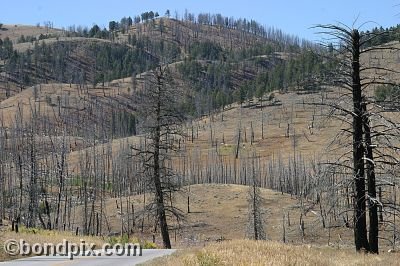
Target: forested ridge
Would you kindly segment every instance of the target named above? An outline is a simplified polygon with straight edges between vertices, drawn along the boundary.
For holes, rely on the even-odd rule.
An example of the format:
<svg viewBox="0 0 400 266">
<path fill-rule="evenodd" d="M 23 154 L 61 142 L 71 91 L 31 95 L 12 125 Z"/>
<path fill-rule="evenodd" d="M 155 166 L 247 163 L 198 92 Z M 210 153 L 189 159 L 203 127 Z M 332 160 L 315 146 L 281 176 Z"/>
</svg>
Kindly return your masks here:
<svg viewBox="0 0 400 266">
<path fill-rule="evenodd" d="M 154 16 L 158 12 L 144 13 L 140 16 L 122 18 L 120 22 L 111 21 L 108 29 L 101 29 L 95 24 L 91 29 L 72 26 L 62 32 L 65 37 L 40 34 L 38 38 L 31 36 L 23 36 L 17 40 L 16 48 L 25 42 L 31 43 L 30 48 L 23 51 L 13 48 L 13 43 L 7 38 L 0 42 L 0 56 L 3 60 L 1 88 L 6 98 L 26 88 L 36 84 L 57 83 L 79 84 L 83 86 L 96 87 L 116 79 L 133 77 L 151 69 L 161 61 L 171 64 L 176 62 L 177 74 L 187 87 L 194 90 L 188 111 L 193 115 L 201 115 L 227 104 L 261 95 L 269 91 L 290 88 L 303 89 L 303 81 L 317 74 L 322 73 L 326 68 L 313 52 L 319 48 L 310 42 L 285 34 L 281 30 L 265 27 L 252 20 L 228 18 L 221 15 L 201 14 L 197 16 L 188 12 L 180 18 L 171 18 L 167 11 L 164 17 Z M 55 38 L 59 41 L 45 42 Z"/>
</svg>

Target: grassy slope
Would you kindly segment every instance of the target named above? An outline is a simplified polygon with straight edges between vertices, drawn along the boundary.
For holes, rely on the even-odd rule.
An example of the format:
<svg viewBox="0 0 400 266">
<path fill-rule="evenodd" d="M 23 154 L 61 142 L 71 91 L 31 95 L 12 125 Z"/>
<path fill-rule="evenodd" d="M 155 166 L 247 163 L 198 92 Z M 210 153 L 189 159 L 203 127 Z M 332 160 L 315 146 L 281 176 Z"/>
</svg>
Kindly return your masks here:
<svg viewBox="0 0 400 266">
<path fill-rule="evenodd" d="M 196 247 L 223 240 L 236 240 L 246 238 L 248 215 L 248 187 L 240 185 L 224 185 L 209 184 L 205 185 L 194 185 L 183 188 L 181 192 L 175 194 L 173 198 L 173 205 L 181 210 L 185 217 L 179 224 L 180 229 L 175 232 L 174 228 L 179 228 L 175 218 L 169 218 L 170 234 L 173 246 L 179 248 Z M 268 239 L 276 241 L 281 241 L 283 237 L 282 216 L 286 215 L 285 223 L 286 239 L 287 243 L 310 243 L 324 245 L 330 244 L 337 247 L 350 246 L 352 242 L 352 230 L 344 228 L 334 228 L 330 230 L 322 228 L 318 212 L 314 211 L 308 202 L 304 202 L 304 208 L 308 210 L 303 218 L 305 225 L 305 236 L 303 241 L 299 225 L 299 219 L 302 208 L 296 199 L 287 194 L 283 194 L 267 189 L 260 189 L 263 200 L 262 207 L 264 211 L 265 229 Z M 127 221 L 126 209 L 128 198 L 122 198 L 122 204 L 120 198 L 110 198 L 105 201 L 104 213 L 107 217 L 107 226 L 103 227 L 103 234 L 119 234 L 121 227 L 121 213 L 123 220 Z M 147 214 L 144 218 L 144 233 L 140 231 L 142 220 L 138 214 L 143 210 L 143 196 L 133 196 L 129 198 L 129 203 L 134 205 L 136 226 L 132 235 L 151 241 L 154 224 L 152 219 L 148 219 Z M 82 207 L 75 212 L 73 220 L 78 224 L 82 224 Z M 156 233 L 156 243 L 162 247 L 160 235 Z M 187 196 L 190 196 L 190 213 L 187 213 Z M 151 196 L 146 195 L 146 203 L 151 202 Z M 118 209 L 115 202 L 118 202 Z"/>
<path fill-rule="evenodd" d="M 30 36 L 38 37 L 41 34 L 45 35 L 48 34 L 56 35 L 60 35 L 62 34 L 62 30 L 58 29 L 48 29 L 44 27 L 39 27 L 27 25 L 21 25 L 18 24 L 14 25 L 3 25 L 2 30 L 0 30 L 0 37 L 1 39 L 5 39 L 7 37 L 12 41 L 15 43 L 23 34 L 25 37 Z"/>
<path fill-rule="evenodd" d="M 167 258 L 160 258 L 145 265 L 164 265 L 168 266 L 189 265 L 284 265 L 379 265 L 398 265 L 398 261 L 400 257 L 399 253 L 386 253 L 379 256 L 362 254 L 356 254 L 353 250 L 345 249 L 338 249 L 330 247 L 318 247 L 306 245 L 301 246 L 287 245 L 278 242 L 270 241 L 259 242 L 247 240 L 236 240 L 213 244 L 207 246 L 201 249 L 192 249 L 188 251 L 179 252 Z"/>
</svg>

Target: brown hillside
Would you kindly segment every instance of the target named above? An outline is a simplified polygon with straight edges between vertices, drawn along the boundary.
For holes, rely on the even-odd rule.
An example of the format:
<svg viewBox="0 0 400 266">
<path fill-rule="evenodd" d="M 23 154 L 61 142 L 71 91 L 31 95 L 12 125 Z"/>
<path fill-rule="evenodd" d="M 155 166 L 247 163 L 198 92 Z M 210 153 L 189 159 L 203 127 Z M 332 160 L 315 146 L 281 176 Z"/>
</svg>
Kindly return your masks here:
<svg viewBox="0 0 400 266">
<path fill-rule="evenodd" d="M 25 37 L 30 36 L 38 38 L 41 34 L 46 35 L 58 35 L 58 36 L 62 34 L 62 30 L 40 26 L 39 27 L 26 25 L 14 24 L 16 25 L 3 25 L 2 30 L 0 30 L 0 38 L 3 39 L 7 38 L 7 37 L 15 43 L 23 34 Z"/>
</svg>

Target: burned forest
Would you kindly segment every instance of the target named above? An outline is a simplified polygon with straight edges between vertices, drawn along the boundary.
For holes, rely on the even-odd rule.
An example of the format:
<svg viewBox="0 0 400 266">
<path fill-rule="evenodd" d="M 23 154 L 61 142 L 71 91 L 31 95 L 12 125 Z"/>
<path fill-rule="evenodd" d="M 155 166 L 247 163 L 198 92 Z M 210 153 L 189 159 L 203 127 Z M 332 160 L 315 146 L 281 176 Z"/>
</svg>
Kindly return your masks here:
<svg viewBox="0 0 400 266">
<path fill-rule="evenodd" d="M 321 24 L 313 27 L 322 41 L 312 42 L 259 23 L 251 19 L 238 19 L 217 14 L 172 13 L 168 10 L 163 14 L 151 11 L 113 21 L 103 28 L 95 24 L 91 27 L 74 26 L 58 29 L 51 22 L 34 26 L 0 24 L 0 230 L 14 235 L 58 233 L 76 237 L 89 237 L 110 241 L 137 240 L 148 248 L 186 248 L 229 243 L 241 240 L 257 244 L 281 242 L 285 245 L 307 245 L 375 254 L 399 250 L 400 240 L 400 153 L 400 56 L 399 27 L 365 29 L 365 24 Z"/>
</svg>

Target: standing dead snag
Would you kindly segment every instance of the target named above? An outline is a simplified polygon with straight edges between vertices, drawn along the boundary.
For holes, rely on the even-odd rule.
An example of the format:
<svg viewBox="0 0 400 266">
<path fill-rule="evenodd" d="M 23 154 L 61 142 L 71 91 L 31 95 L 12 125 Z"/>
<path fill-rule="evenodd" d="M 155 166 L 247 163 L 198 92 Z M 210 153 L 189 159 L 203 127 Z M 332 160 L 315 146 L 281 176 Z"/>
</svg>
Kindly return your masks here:
<svg viewBox="0 0 400 266">
<path fill-rule="evenodd" d="M 264 230 L 264 221 L 263 216 L 262 207 L 261 207 L 263 199 L 261 195 L 256 175 L 255 162 L 254 163 L 255 158 L 253 156 L 252 169 L 252 184 L 249 188 L 249 195 L 248 199 L 249 209 L 248 216 L 249 216 L 247 232 L 249 238 L 256 240 L 266 240 L 266 234 Z"/>
<path fill-rule="evenodd" d="M 241 136 L 241 124 L 239 124 L 238 129 L 237 143 L 236 145 L 235 158 L 238 159 L 239 155 L 240 146 Z"/>
<path fill-rule="evenodd" d="M 351 135 L 352 157 L 347 159 L 345 154 L 334 165 L 351 170 L 354 198 L 354 213 L 353 217 L 355 246 L 357 251 L 363 250 L 373 253 L 379 253 L 378 241 L 379 236 L 378 205 L 383 203 L 378 202 L 376 190 L 377 183 L 375 169 L 376 163 L 380 163 L 379 169 L 385 170 L 385 165 L 391 165 L 393 158 L 388 151 L 394 147 L 386 143 L 380 148 L 373 150 L 372 139 L 379 142 L 379 137 L 386 139 L 398 136 L 398 129 L 389 118 L 382 114 L 383 109 L 374 104 L 374 100 L 369 95 L 368 90 L 376 85 L 392 84 L 387 78 L 389 73 L 394 71 L 383 67 L 366 65 L 361 61 L 361 55 L 370 52 L 382 50 L 394 50 L 395 48 L 389 46 L 375 47 L 366 47 L 370 41 L 382 35 L 368 32 L 364 33 L 358 30 L 342 25 L 338 26 L 332 25 L 320 25 L 316 27 L 323 30 L 322 34 L 326 34 L 338 41 L 335 45 L 331 43 L 326 46 L 330 52 L 325 55 L 334 69 L 332 73 L 328 73 L 326 85 L 335 85 L 347 91 L 339 96 L 340 101 L 331 102 L 327 99 L 323 99 L 321 105 L 326 105 L 332 107 L 331 117 L 336 117 L 350 126 L 349 128 L 343 128 L 342 133 Z M 374 127 L 371 124 L 371 118 L 382 121 Z M 377 153 L 379 160 L 374 160 L 374 153 Z M 385 181 L 386 185 L 392 182 Z M 368 219 L 369 226 L 367 226 L 367 215 Z"/>
<path fill-rule="evenodd" d="M 369 240 L 370 250 L 374 253 L 378 253 L 379 249 L 378 240 L 379 231 L 378 210 L 378 206 L 376 186 L 375 168 L 374 161 L 373 149 L 371 137 L 370 119 L 369 119 L 366 107 L 366 101 L 364 100 L 362 104 L 363 121 L 363 125 L 365 146 L 365 155 L 366 171 L 366 175 L 368 182 L 368 193 L 369 215 L 369 221 L 370 225 L 369 232 Z"/>
<path fill-rule="evenodd" d="M 355 231 L 354 230 L 356 249 L 359 250 L 364 249 L 369 250 L 368 238 L 367 237 L 366 214 L 366 202 L 365 179 L 365 173 L 363 157 L 364 157 L 363 138 L 363 120 L 362 99 L 362 91 L 360 73 L 360 35 L 358 30 L 354 30 L 348 33 L 351 41 L 352 63 L 351 68 L 352 84 L 353 116 L 353 175 L 355 183 L 355 213 L 354 217 Z"/>
<path fill-rule="evenodd" d="M 172 139 L 179 138 L 183 136 L 181 125 L 184 120 L 178 100 L 182 95 L 177 88 L 171 86 L 172 81 L 169 76 L 168 68 L 160 65 L 158 68 L 147 75 L 146 80 L 148 86 L 143 91 L 138 91 L 134 98 L 134 104 L 136 104 L 137 111 L 144 120 L 140 125 L 140 128 L 145 134 L 147 144 L 139 148 L 133 148 L 138 156 L 142 158 L 144 176 L 149 180 L 149 189 L 154 192 L 154 201 L 148 209 L 154 213 L 157 221 L 155 226 L 159 225 L 163 241 L 164 248 L 171 248 L 167 219 L 167 212 L 172 212 L 172 214 L 178 218 L 181 216 L 180 211 L 172 206 L 168 206 L 168 196 L 179 188 L 174 184 L 175 173 L 171 167 L 171 160 L 174 153 L 179 151 Z"/>
</svg>

